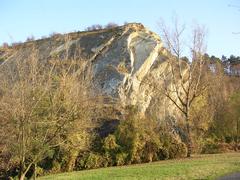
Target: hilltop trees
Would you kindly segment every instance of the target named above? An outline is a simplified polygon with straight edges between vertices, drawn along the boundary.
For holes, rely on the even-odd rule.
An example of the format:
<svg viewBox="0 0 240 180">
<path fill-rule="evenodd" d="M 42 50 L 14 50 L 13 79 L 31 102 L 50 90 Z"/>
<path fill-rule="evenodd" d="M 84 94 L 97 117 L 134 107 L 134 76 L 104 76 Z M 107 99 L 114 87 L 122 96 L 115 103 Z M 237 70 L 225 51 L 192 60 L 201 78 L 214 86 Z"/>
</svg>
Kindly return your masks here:
<svg viewBox="0 0 240 180">
<path fill-rule="evenodd" d="M 104 29 L 108 29 L 113 28 L 118 26 L 119 25 L 113 22 L 109 22 L 109 23 L 104 26 L 105 25 L 96 24 L 89 26 L 86 28 L 84 29 L 87 31 L 91 31 Z"/>
</svg>

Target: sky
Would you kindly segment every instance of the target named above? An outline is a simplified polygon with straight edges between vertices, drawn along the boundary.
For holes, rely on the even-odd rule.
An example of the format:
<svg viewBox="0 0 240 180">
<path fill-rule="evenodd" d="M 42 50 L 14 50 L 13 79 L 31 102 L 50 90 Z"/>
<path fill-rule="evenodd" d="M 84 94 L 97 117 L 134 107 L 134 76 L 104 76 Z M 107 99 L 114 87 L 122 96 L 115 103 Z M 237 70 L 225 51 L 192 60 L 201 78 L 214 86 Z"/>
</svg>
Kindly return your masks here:
<svg viewBox="0 0 240 180">
<path fill-rule="evenodd" d="M 185 24 L 189 30 L 193 24 L 197 23 L 205 26 L 207 30 L 207 51 L 210 55 L 214 55 L 220 57 L 223 55 L 229 56 L 232 54 L 240 56 L 240 34 L 235 34 L 240 31 L 240 0 L 163 0 L 0 0 L 0 45 L 4 42 L 13 43 L 11 42 L 25 41 L 27 37 L 32 35 L 36 38 L 49 35 L 54 32 L 65 33 L 84 30 L 88 26 L 95 24 L 101 24 L 105 25 L 109 22 L 114 22 L 121 25 L 125 22 L 137 22 L 142 24 L 154 32 L 159 33 L 160 29 L 157 23 L 160 19 L 164 20 L 166 24 L 170 24 L 174 16 L 178 16 L 179 21 Z"/>
</svg>

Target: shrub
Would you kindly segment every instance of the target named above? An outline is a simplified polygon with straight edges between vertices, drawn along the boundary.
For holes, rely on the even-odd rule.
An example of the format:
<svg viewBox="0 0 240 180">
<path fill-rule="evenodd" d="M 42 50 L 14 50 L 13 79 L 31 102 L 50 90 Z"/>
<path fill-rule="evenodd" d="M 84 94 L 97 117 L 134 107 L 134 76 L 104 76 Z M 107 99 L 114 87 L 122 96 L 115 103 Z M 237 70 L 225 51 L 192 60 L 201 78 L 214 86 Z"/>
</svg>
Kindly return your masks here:
<svg viewBox="0 0 240 180">
<path fill-rule="evenodd" d="M 171 143 L 168 150 L 169 156 L 170 159 L 177 158 L 186 157 L 187 151 L 186 145 L 184 143 L 175 141 Z"/>
<path fill-rule="evenodd" d="M 89 155 L 89 152 L 82 152 L 84 153 L 80 153 L 77 158 L 75 164 L 75 170 L 80 170 L 85 169 L 85 167 L 86 161 Z"/>
<path fill-rule="evenodd" d="M 176 137 L 169 133 L 164 131 L 160 136 L 161 141 L 163 144 L 162 148 L 159 153 L 160 159 L 163 158 L 163 159 L 166 158 L 172 159 L 175 158 L 185 157 L 187 153 L 187 149 L 185 144 L 178 139 Z"/>
<path fill-rule="evenodd" d="M 114 163 L 113 162 L 112 156 L 110 154 L 106 153 L 101 157 L 103 158 L 102 163 L 103 167 L 113 166 Z"/>
<path fill-rule="evenodd" d="M 35 39 L 36 38 L 32 35 L 28 37 L 27 36 L 26 42 L 34 41 Z"/>
<path fill-rule="evenodd" d="M 149 119 L 142 118 L 142 117 L 135 114 L 134 108 L 131 113 L 128 115 L 126 120 L 121 122 L 117 129 L 116 133 L 115 134 L 117 142 L 120 146 L 120 150 L 128 154 L 128 158 L 126 163 L 130 163 L 128 164 L 134 163 L 149 162 L 153 161 L 158 160 L 158 156 L 157 153 L 158 151 L 161 147 L 160 139 L 157 131 L 156 130 L 157 124 L 156 126 L 156 121 Z"/>
<path fill-rule="evenodd" d="M 57 161 L 53 161 L 51 171 L 50 169 L 49 173 L 57 173 L 61 172 L 61 163 L 60 163 Z"/>
<path fill-rule="evenodd" d="M 38 166 L 36 168 L 36 172 L 37 176 L 43 176 L 44 174 L 44 169 Z"/>
<path fill-rule="evenodd" d="M 86 160 L 85 167 L 87 169 L 89 169 L 98 168 L 102 166 L 102 157 L 100 155 L 92 153 L 91 152 Z"/>
<path fill-rule="evenodd" d="M 5 59 L 4 58 L 0 58 L 0 64 L 4 62 Z"/>
<path fill-rule="evenodd" d="M 109 22 L 106 26 L 105 24 L 105 28 L 113 28 L 118 26 L 119 25 L 113 22 Z"/>
<path fill-rule="evenodd" d="M 204 144 L 204 145 L 202 149 L 202 153 L 205 154 L 210 154 L 219 153 L 220 152 L 218 144 L 216 142 L 209 140 Z"/>
<path fill-rule="evenodd" d="M 103 167 L 107 167 L 110 163 L 112 161 L 110 157 L 107 155 L 103 155 L 95 153 L 91 153 L 93 152 L 89 153 L 88 157 L 86 158 L 84 168 L 87 169 L 91 169 Z"/>
<path fill-rule="evenodd" d="M 158 152 L 160 148 L 159 145 L 160 147 L 160 142 L 156 142 L 156 140 L 154 143 L 154 139 L 151 139 L 151 141 L 147 141 L 145 144 L 144 148 L 143 161 L 146 162 L 150 162 L 158 160 L 158 157 L 157 152 Z"/>
<path fill-rule="evenodd" d="M 117 166 L 120 166 L 126 164 L 128 155 L 127 153 L 119 153 L 117 154 L 116 155 L 116 160 L 115 161 Z"/>
<path fill-rule="evenodd" d="M 114 135 L 111 135 L 107 136 L 104 140 L 103 144 L 103 148 L 105 151 L 106 152 L 110 151 L 115 150 L 119 147 L 117 143 L 116 142 L 116 137 Z"/>
<path fill-rule="evenodd" d="M 232 151 L 234 150 L 233 146 L 229 145 L 231 144 L 224 143 L 220 143 L 215 141 L 211 139 L 207 139 L 203 146 L 202 151 L 201 153 L 206 154 L 224 153 L 227 152 Z"/>
<path fill-rule="evenodd" d="M 141 163 L 142 161 L 143 153 L 144 143 L 142 134 L 138 133 L 134 134 L 136 135 L 133 134 L 133 137 L 130 141 L 130 146 L 129 150 L 130 160 L 131 163 Z"/>
<path fill-rule="evenodd" d="M 51 37 L 56 38 L 61 36 L 61 33 L 53 32 L 51 33 L 50 33 L 49 37 Z"/>
<path fill-rule="evenodd" d="M 77 159 L 75 163 L 75 168 L 74 170 L 90 169 L 102 167 L 112 166 L 114 164 L 111 155 L 109 153 L 101 154 L 90 152 L 85 152 L 81 154 L 80 154 Z"/>
<path fill-rule="evenodd" d="M 169 158 L 169 153 L 167 148 L 163 147 L 162 147 L 158 150 L 157 154 L 158 160 L 165 160 Z"/>
<path fill-rule="evenodd" d="M 85 29 L 86 31 L 90 31 L 99 30 L 103 29 L 103 26 L 99 24 L 95 24 L 86 28 Z"/>
</svg>

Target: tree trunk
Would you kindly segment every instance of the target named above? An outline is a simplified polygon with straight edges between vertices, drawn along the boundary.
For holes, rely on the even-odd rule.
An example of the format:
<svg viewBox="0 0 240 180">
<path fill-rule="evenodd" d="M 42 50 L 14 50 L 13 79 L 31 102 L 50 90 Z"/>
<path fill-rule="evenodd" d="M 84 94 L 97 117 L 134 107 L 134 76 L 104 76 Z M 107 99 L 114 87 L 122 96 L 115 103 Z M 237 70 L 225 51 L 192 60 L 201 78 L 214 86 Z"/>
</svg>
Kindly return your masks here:
<svg viewBox="0 0 240 180">
<path fill-rule="evenodd" d="M 239 141 L 239 123 L 240 117 L 237 121 L 237 128 L 236 141 L 236 151 L 238 151 Z"/>
<path fill-rule="evenodd" d="M 20 171 L 19 176 L 19 180 L 24 180 L 27 173 L 33 164 L 33 162 L 29 164 L 25 170 Z"/>
<path fill-rule="evenodd" d="M 25 176 L 24 171 L 25 166 L 23 162 L 20 162 L 20 166 L 19 175 L 18 176 L 20 180 L 24 179 Z M 23 176 L 23 177 L 22 178 L 22 176 Z"/>
<path fill-rule="evenodd" d="M 19 180 L 24 180 L 25 179 L 25 175 L 26 175 L 24 172 L 22 175 L 21 173 Z"/>
<path fill-rule="evenodd" d="M 186 115 L 186 122 L 187 136 L 187 144 L 186 142 L 187 148 L 187 157 L 191 157 L 192 151 L 192 144 L 191 133 L 189 121 L 189 117 L 187 113 Z"/>
<path fill-rule="evenodd" d="M 34 163 L 34 170 L 33 179 L 36 180 L 36 163 Z"/>
<path fill-rule="evenodd" d="M 187 137 L 189 138 L 187 144 L 187 157 L 191 157 L 192 151 L 192 144 L 191 137 Z"/>
</svg>

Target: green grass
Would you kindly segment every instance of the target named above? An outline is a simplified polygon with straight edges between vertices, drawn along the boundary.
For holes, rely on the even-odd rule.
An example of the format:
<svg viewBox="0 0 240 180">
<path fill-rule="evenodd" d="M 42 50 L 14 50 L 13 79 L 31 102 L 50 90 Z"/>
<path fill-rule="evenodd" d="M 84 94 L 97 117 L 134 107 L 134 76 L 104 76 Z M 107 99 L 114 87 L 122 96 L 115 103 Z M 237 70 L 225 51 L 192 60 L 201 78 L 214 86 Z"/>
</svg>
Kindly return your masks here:
<svg viewBox="0 0 240 180">
<path fill-rule="evenodd" d="M 178 180 L 183 179 L 214 179 L 228 173 L 236 172 L 240 172 L 240 153 L 225 153 L 227 154 L 203 155 L 196 155 L 192 158 L 188 159 L 168 160 L 151 163 L 118 167 L 114 167 L 80 171 L 67 173 L 57 174 L 41 177 L 38 179 L 43 180 L 52 180 L 50 179 L 59 180 L 65 180 L 72 179 L 70 180 L 85 179 L 96 179 L 98 180 L 117 179 L 165 179 L 169 180 L 176 179 Z"/>
</svg>

